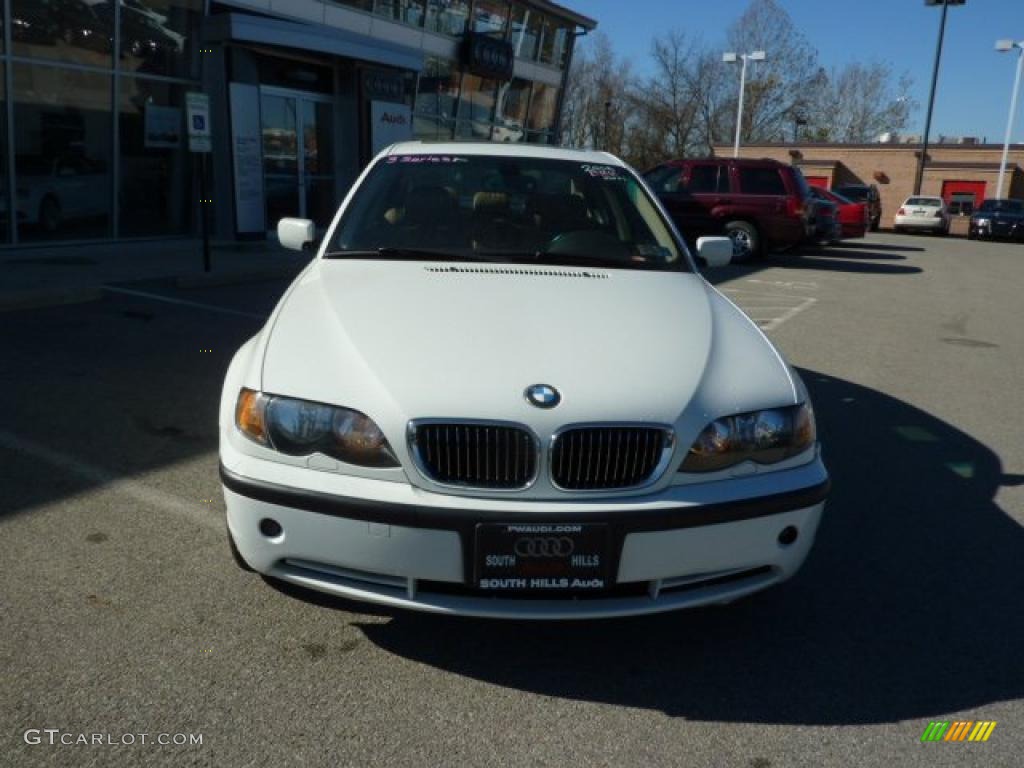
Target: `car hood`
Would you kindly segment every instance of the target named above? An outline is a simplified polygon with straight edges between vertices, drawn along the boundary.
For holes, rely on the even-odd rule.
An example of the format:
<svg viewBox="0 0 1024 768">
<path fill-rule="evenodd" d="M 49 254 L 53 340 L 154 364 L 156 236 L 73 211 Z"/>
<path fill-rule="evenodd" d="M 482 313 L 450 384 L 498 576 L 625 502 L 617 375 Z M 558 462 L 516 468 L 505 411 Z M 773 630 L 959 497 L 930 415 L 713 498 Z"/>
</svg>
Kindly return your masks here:
<svg viewBox="0 0 1024 768">
<path fill-rule="evenodd" d="M 262 374 L 263 391 L 356 408 L 375 418 L 395 445 L 410 418 L 490 419 L 523 422 L 542 435 L 566 424 L 593 421 L 645 421 L 672 425 L 695 434 L 711 419 L 726 413 L 796 402 L 796 388 L 786 365 L 752 322 L 697 274 L 482 264 L 453 264 L 358 260 L 322 260 L 299 277 L 268 327 Z M 563 395 L 561 405 L 548 411 L 527 403 L 523 390 L 535 383 L 551 384 Z"/>
</svg>

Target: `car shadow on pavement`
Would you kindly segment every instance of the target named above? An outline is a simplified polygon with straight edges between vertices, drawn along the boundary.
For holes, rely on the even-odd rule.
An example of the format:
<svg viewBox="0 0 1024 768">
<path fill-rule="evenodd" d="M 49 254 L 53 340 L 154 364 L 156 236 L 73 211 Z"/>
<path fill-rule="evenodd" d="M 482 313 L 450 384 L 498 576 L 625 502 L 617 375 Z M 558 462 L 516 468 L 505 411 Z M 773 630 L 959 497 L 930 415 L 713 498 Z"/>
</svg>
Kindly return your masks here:
<svg viewBox="0 0 1024 768">
<path fill-rule="evenodd" d="M 444 618 L 394 611 L 386 623 L 358 623 L 367 638 L 384 650 L 451 673 L 544 696 L 653 709 L 694 720 L 802 724 L 878 723 L 963 710 L 1024 696 L 1018 645 L 1024 633 L 1024 612 L 1018 609 L 1024 589 L 1024 530 L 993 501 L 999 486 L 1019 484 L 1021 478 L 1004 476 L 998 456 L 970 436 L 916 408 L 877 391 L 811 371 L 801 371 L 814 397 L 825 455 L 835 485 L 813 550 L 803 569 L 790 582 L 730 605 L 625 620 L 539 623 Z M 359 611 L 351 602 L 334 601 L 335 607 Z"/>
<path fill-rule="evenodd" d="M 841 248 L 833 245 L 819 247 L 807 248 L 802 251 L 800 256 L 817 258 L 821 257 L 900 261 L 905 261 L 907 256 L 894 252 L 880 252 L 863 248 L 856 249 L 848 247 Z"/>
<path fill-rule="evenodd" d="M 841 250 L 849 248 L 853 248 L 858 249 L 866 247 L 874 251 L 919 252 L 924 252 L 926 248 L 918 246 L 894 245 L 856 239 L 856 241 L 852 240 L 845 241 L 829 246 L 831 248 Z"/>
</svg>

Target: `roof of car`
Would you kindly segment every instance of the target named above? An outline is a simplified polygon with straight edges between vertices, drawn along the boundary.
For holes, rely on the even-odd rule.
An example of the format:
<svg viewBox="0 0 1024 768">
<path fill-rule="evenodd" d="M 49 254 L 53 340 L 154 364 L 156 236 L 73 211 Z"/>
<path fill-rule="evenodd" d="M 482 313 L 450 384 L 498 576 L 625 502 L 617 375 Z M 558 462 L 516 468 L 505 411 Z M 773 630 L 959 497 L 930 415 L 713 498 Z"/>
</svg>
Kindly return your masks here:
<svg viewBox="0 0 1024 768">
<path fill-rule="evenodd" d="M 528 143 L 496 142 L 483 141 L 475 142 L 445 141 L 411 141 L 394 144 L 383 151 L 387 155 L 435 155 L 440 156 L 463 155 L 543 158 L 581 162 L 588 162 L 625 167 L 625 163 L 615 156 L 605 152 Z"/>
</svg>

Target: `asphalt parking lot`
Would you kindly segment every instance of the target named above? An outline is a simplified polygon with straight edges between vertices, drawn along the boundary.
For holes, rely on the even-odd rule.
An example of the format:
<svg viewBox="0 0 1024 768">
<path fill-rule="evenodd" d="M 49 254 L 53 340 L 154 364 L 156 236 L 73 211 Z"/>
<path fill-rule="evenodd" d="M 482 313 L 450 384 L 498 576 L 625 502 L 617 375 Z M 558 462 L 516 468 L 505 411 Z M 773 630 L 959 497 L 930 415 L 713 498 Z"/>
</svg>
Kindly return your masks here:
<svg viewBox="0 0 1024 768">
<path fill-rule="evenodd" d="M 754 318 L 801 372 L 813 395 L 834 490 L 808 563 L 791 582 L 732 605 L 640 619 L 562 624 L 494 623 L 387 611 L 272 585 L 235 567 L 227 551 L 218 475 L 216 409 L 223 374 L 234 350 L 258 329 L 286 283 L 180 290 L 156 283 L 119 286 L 94 303 L 3 314 L 0 347 L 0 530 L 2 534 L 0 764 L 13 766 L 628 765 L 669 766 L 1012 766 L 1024 750 L 1024 667 L 1020 662 L 1024 584 L 1024 336 L 1020 328 L 1024 246 L 876 233 L 864 241 L 727 268 L 708 277 Z M 920 743 L 922 731 L 934 721 L 998 721 L 986 743 Z M 100 733 L 112 744 L 48 744 L 45 728 L 76 737 Z M 154 744 L 158 734 L 201 736 L 202 744 Z M 148 734 L 150 743 L 120 744 L 124 734 Z M 40 744 L 25 743 L 28 729 L 41 730 Z"/>
</svg>

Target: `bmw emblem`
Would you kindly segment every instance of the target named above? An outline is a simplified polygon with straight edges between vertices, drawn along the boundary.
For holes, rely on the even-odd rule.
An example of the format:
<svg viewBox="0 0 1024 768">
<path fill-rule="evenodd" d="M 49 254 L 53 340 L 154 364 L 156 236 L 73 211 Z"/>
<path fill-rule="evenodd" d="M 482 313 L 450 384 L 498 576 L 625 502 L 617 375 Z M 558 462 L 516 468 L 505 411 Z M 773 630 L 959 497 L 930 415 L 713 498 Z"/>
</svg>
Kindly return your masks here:
<svg viewBox="0 0 1024 768">
<path fill-rule="evenodd" d="M 544 384 L 536 384 L 528 387 L 525 391 L 524 395 L 529 403 L 539 408 L 548 409 L 555 407 L 561 402 L 561 395 L 554 387 Z"/>
</svg>

